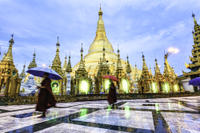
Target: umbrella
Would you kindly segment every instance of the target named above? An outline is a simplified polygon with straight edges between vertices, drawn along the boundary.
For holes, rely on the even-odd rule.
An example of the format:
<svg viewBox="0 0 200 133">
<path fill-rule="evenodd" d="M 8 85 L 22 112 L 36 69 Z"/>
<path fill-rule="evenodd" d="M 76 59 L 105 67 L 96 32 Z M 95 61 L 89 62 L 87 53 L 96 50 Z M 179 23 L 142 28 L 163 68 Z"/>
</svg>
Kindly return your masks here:
<svg viewBox="0 0 200 133">
<path fill-rule="evenodd" d="M 118 80 L 115 76 L 111 75 L 106 75 L 102 77 L 105 79 L 110 79 L 114 81 L 118 81 Z"/>
<path fill-rule="evenodd" d="M 34 67 L 36 68 L 32 68 L 28 70 L 27 71 L 27 72 L 35 76 L 42 77 L 43 77 L 44 73 L 48 73 L 50 75 L 47 77 L 51 78 L 49 79 L 58 80 L 63 78 L 57 73 L 53 70 L 45 67 Z"/>
<path fill-rule="evenodd" d="M 191 85 L 198 86 L 200 85 L 200 77 L 196 77 L 198 78 L 195 78 L 189 81 L 190 86 Z"/>
</svg>

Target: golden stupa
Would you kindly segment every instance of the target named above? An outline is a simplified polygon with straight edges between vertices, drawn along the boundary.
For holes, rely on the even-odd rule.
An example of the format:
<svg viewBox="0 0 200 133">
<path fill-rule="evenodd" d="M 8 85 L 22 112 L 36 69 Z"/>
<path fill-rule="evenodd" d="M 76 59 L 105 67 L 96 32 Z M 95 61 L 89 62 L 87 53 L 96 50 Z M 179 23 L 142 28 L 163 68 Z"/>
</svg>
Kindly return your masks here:
<svg viewBox="0 0 200 133">
<path fill-rule="evenodd" d="M 92 78 L 97 75 L 98 68 L 100 60 L 101 59 L 103 58 L 103 47 L 105 50 L 105 57 L 108 63 L 111 74 L 114 74 L 116 70 L 117 63 L 118 57 L 116 53 L 115 53 L 111 43 L 109 41 L 106 35 L 106 33 L 103 20 L 102 17 L 103 13 L 100 6 L 100 9 L 98 13 L 99 14 L 99 18 L 97 23 L 97 27 L 95 39 L 94 40 L 90 46 L 88 53 L 84 58 L 85 63 L 85 67 L 87 71 L 89 76 Z M 131 66 L 132 71 L 131 74 L 132 79 L 139 78 L 135 76 L 137 76 L 141 74 L 141 71 L 136 68 L 136 67 L 134 68 Z M 123 71 L 126 72 L 126 68 L 127 62 L 121 59 L 121 63 L 123 68 Z M 75 71 L 78 69 L 80 61 L 73 67 L 72 75 L 75 75 Z"/>
</svg>

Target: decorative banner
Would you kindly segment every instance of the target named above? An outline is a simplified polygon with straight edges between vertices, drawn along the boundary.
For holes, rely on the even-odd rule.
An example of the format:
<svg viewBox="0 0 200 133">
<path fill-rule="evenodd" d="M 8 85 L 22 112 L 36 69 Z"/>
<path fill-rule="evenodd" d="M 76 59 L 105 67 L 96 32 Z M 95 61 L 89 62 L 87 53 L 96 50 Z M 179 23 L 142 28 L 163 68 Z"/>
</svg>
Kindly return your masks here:
<svg viewBox="0 0 200 133">
<path fill-rule="evenodd" d="M 128 93 L 129 93 L 130 84 L 128 79 L 125 79 L 123 78 L 120 83 L 120 87 L 122 91 L 123 89 L 123 92 Z"/>
<path fill-rule="evenodd" d="M 58 81 L 52 81 L 51 84 L 52 90 L 54 94 L 59 95 L 60 91 L 60 86 Z"/>
<path fill-rule="evenodd" d="M 81 81 L 80 79 L 79 86 L 79 90 L 80 94 L 88 94 L 89 93 L 90 85 L 89 80 L 83 79 Z"/>
</svg>

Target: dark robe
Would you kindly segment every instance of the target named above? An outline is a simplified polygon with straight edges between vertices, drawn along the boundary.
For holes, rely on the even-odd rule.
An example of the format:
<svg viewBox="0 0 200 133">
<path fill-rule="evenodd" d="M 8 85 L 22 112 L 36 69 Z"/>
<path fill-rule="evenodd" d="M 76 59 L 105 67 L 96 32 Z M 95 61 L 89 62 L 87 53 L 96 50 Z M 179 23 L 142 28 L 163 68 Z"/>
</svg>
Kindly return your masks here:
<svg viewBox="0 0 200 133">
<path fill-rule="evenodd" d="M 108 96 L 108 102 L 110 105 L 115 103 L 116 101 L 117 103 L 116 89 L 116 88 L 113 83 L 111 83 Z"/>
<path fill-rule="evenodd" d="M 45 112 L 47 109 L 56 105 L 56 101 L 52 92 L 51 84 L 51 80 L 48 78 L 46 78 L 42 81 L 41 86 L 43 86 L 46 88 L 40 88 L 38 96 L 38 101 L 36 107 L 36 111 L 38 111 Z"/>
</svg>

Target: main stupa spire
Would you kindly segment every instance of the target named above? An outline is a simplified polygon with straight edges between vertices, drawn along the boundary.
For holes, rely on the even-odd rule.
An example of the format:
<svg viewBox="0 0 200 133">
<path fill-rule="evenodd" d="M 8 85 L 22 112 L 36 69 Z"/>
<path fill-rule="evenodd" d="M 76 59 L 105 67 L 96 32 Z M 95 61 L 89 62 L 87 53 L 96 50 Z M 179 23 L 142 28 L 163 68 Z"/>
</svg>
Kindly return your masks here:
<svg viewBox="0 0 200 133">
<path fill-rule="evenodd" d="M 102 52 L 102 48 L 105 47 L 107 53 L 108 52 L 114 52 L 112 45 L 108 40 L 107 38 L 105 29 L 104 24 L 102 17 L 103 16 L 103 12 L 101 8 L 101 5 L 98 13 L 99 17 L 97 24 L 97 27 L 95 39 L 94 40 L 90 46 L 89 53 L 98 52 Z"/>
</svg>

